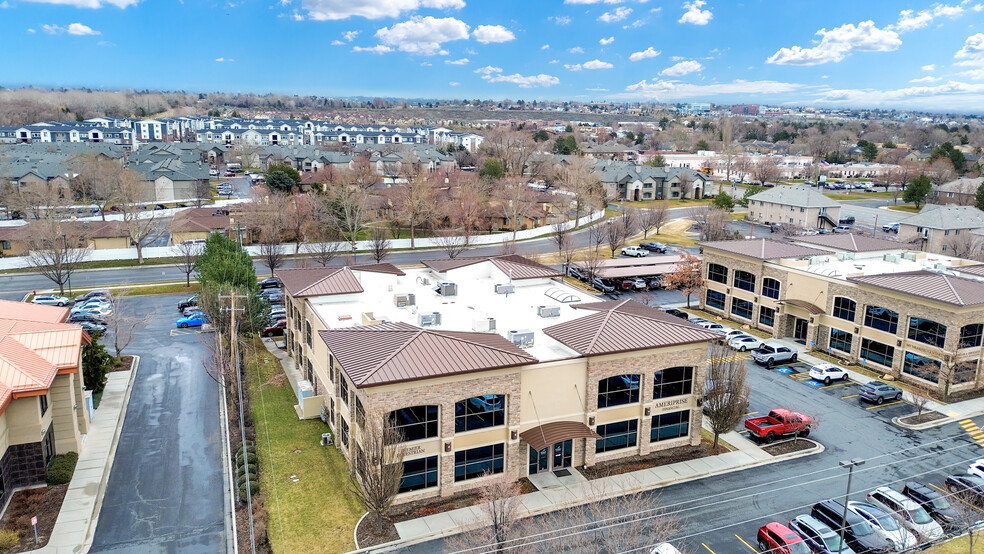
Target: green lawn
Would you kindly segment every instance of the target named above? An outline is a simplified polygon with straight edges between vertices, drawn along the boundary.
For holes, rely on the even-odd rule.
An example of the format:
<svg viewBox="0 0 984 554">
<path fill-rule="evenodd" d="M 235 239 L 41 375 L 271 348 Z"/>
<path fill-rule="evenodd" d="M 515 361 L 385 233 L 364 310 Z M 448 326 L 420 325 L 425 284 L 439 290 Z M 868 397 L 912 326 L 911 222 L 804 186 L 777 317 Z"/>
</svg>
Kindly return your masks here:
<svg viewBox="0 0 984 554">
<path fill-rule="evenodd" d="M 290 385 L 283 379 L 280 364 L 257 340 L 253 339 L 257 354 L 249 364 L 249 388 L 259 461 L 261 490 L 268 516 L 267 531 L 274 552 L 316 552 L 337 553 L 354 549 L 353 530 L 364 510 L 349 490 L 346 461 L 334 447 L 322 447 L 319 443 L 322 433 L 329 430 L 320 420 L 298 420 L 294 407 L 296 398 Z"/>
<path fill-rule="evenodd" d="M 909 204 L 904 204 L 900 205 L 896 205 L 888 206 L 889 209 L 893 210 L 906 212 L 913 213 L 919 213 L 922 207 L 917 207 L 913 205 Z"/>
</svg>

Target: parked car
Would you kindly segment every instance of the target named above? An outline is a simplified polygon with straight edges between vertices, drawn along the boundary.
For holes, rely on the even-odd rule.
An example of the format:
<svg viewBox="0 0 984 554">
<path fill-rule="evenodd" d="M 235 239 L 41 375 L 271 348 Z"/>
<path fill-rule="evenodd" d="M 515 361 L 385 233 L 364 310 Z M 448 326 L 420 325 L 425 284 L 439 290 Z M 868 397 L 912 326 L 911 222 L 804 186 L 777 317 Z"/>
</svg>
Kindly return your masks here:
<svg viewBox="0 0 984 554">
<path fill-rule="evenodd" d="M 799 535 L 794 532 L 784 525 L 778 522 L 770 522 L 758 530 L 757 541 L 759 551 L 773 554 L 810 554 L 810 549 Z"/>
<path fill-rule="evenodd" d="M 906 482 L 902 490 L 902 494 L 913 500 L 925 509 L 941 526 L 947 532 L 963 526 L 959 523 L 960 519 L 960 513 L 950 504 L 945 496 L 937 490 L 918 482 Z"/>
<path fill-rule="evenodd" d="M 900 525 L 913 534 L 918 540 L 933 541 L 942 537 L 944 533 L 942 527 L 918 504 L 896 490 L 882 486 L 867 494 L 868 503 L 881 509 L 896 519 Z"/>
<path fill-rule="evenodd" d="M 733 329 L 726 332 L 723 336 L 723 341 L 727 342 L 731 340 L 740 336 L 748 336 L 748 334 L 741 330 L 737 329 Z"/>
<path fill-rule="evenodd" d="M 809 371 L 809 377 L 816 381 L 822 382 L 826 385 L 830 385 L 832 381 L 836 380 L 847 381 L 849 378 L 849 374 L 845 369 L 830 363 L 823 363 L 813 366 Z"/>
<path fill-rule="evenodd" d="M 740 352 L 744 352 L 750 350 L 756 350 L 762 346 L 763 342 L 761 339 L 748 335 L 744 335 L 735 337 L 728 341 L 728 346 Z"/>
<path fill-rule="evenodd" d="M 727 332 L 728 328 L 719 323 L 708 321 L 697 322 L 697 325 L 709 331 L 723 335 Z"/>
<path fill-rule="evenodd" d="M 74 323 L 89 322 L 101 325 L 105 325 L 106 323 L 103 317 L 98 314 L 87 312 L 79 312 L 70 316 L 67 321 L 70 323 Z"/>
<path fill-rule="evenodd" d="M 664 285 L 663 284 L 663 276 L 655 276 L 647 278 L 647 283 L 650 290 L 662 289 Z"/>
<path fill-rule="evenodd" d="M 886 399 L 893 400 L 901 400 L 903 395 L 902 390 L 898 387 L 877 380 L 873 380 L 861 386 L 859 390 L 859 396 L 861 399 L 881 405 Z"/>
<path fill-rule="evenodd" d="M 850 233 L 852 229 L 848 226 L 843 225 L 839 225 L 835 227 L 834 226 L 833 232 L 836 233 Z"/>
<path fill-rule="evenodd" d="M 77 312 L 90 310 L 93 308 L 100 308 L 112 310 L 112 304 L 106 300 L 100 299 L 93 299 L 81 303 L 77 303 L 71 308 L 70 313 L 77 313 Z"/>
<path fill-rule="evenodd" d="M 67 297 L 50 294 L 43 294 L 39 295 L 36 295 L 32 301 L 34 304 L 58 306 L 63 307 L 72 303 L 72 301 Z"/>
<path fill-rule="evenodd" d="M 176 323 L 177 328 L 200 327 L 207 322 L 207 316 L 202 312 L 198 312 L 190 316 L 179 318 Z"/>
<path fill-rule="evenodd" d="M 861 517 L 874 529 L 875 533 L 880 535 L 892 542 L 897 552 L 914 547 L 917 543 L 915 536 L 906 529 L 900 526 L 896 520 L 880 509 L 870 504 L 850 500 L 847 504 L 848 509 Z"/>
<path fill-rule="evenodd" d="M 80 321 L 79 324 L 83 329 L 90 333 L 104 333 L 108 330 L 106 325 L 90 321 Z"/>
<path fill-rule="evenodd" d="M 212 176 L 218 176 L 218 170 L 214 169 L 210 169 L 209 171 L 209 175 Z"/>
<path fill-rule="evenodd" d="M 702 322 L 706 322 L 709 321 L 704 318 L 696 316 L 693 316 L 689 318 L 690 323 L 699 324 Z"/>
<path fill-rule="evenodd" d="M 282 319 L 286 319 L 286 308 L 282 306 L 277 306 L 272 308 L 270 312 L 270 316 L 271 320 Z"/>
<path fill-rule="evenodd" d="M 673 316 L 686 320 L 689 318 L 689 314 L 681 310 L 674 308 L 669 308 L 662 310 L 666 313 Z"/>
<path fill-rule="evenodd" d="M 591 286 L 597 290 L 604 293 L 615 293 L 615 287 L 604 280 L 596 277 L 591 282 Z"/>
<path fill-rule="evenodd" d="M 777 362 L 797 362 L 798 354 L 793 348 L 777 343 L 764 343 L 759 349 L 752 353 L 752 359 L 760 365 L 763 365 L 769 368 L 773 367 Z"/>
<path fill-rule="evenodd" d="M 618 290 L 625 291 L 630 291 L 634 289 L 634 279 L 630 278 L 623 279 L 614 279 L 613 282 L 616 286 Z"/>
<path fill-rule="evenodd" d="M 962 500 L 980 507 L 984 507 L 984 479 L 974 475 L 948 475 L 945 479 L 945 486 L 948 491 Z"/>
<path fill-rule="evenodd" d="M 633 278 L 631 281 L 634 289 L 640 291 L 647 289 L 647 283 L 645 279 L 639 278 Z"/>
<path fill-rule="evenodd" d="M 856 553 L 880 553 L 894 550 L 892 542 L 876 533 L 872 527 L 862 518 L 853 512 L 847 510 L 846 514 L 845 541 Z M 845 519 L 844 505 L 840 502 L 832 500 L 827 500 L 816 504 L 812 507 L 811 514 L 817 519 L 827 525 L 832 529 L 840 530 Z"/>
<path fill-rule="evenodd" d="M 112 307 L 99 304 L 101 305 L 91 305 L 83 306 L 82 309 L 74 313 L 87 313 L 97 315 L 102 319 L 106 319 L 112 315 L 113 311 Z"/>
<path fill-rule="evenodd" d="M 278 288 L 282 288 L 283 284 L 281 280 L 277 277 L 271 277 L 262 280 L 258 283 L 261 289 Z"/>
<path fill-rule="evenodd" d="M 820 554 L 854 554 L 853 550 L 842 542 L 839 535 L 828 526 L 813 516 L 805 514 L 796 517 L 789 522 L 789 528 L 798 534 L 807 544 L 812 552 Z"/>
<path fill-rule="evenodd" d="M 667 246 L 662 243 L 654 241 L 646 241 L 641 243 L 638 245 L 648 251 L 659 253 L 663 254 L 667 252 Z"/>
<path fill-rule="evenodd" d="M 236 175 L 236 173 L 232 171 L 226 171 L 224 174 L 225 177 L 235 177 Z"/>
<path fill-rule="evenodd" d="M 280 319 L 268 326 L 261 332 L 261 336 L 265 337 L 280 336 L 284 336 L 284 331 L 286 327 L 286 319 Z"/>
<path fill-rule="evenodd" d="M 112 300 L 113 296 L 111 292 L 107 289 L 97 289 L 80 295 L 76 296 L 75 303 L 84 302 L 97 298 L 102 298 L 108 300 Z"/>
<path fill-rule="evenodd" d="M 682 554 L 680 550 L 679 550 L 670 543 L 664 542 L 652 547 L 648 554 Z"/>
<path fill-rule="evenodd" d="M 628 246 L 622 248 L 620 252 L 622 255 L 634 257 L 643 257 L 648 256 L 649 252 L 648 250 L 639 246 Z"/>
<path fill-rule="evenodd" d="M 894 223 L 890 223 L 882 226 L 882 232 L 889 232 L 898 233 L 900 224 L 896 222 Z"/>
<path fill-rule="evenodd" d="M 792 435 L 809 436 L 812 421 L 808 416 L 785 409 L 778 408 L 770 411 L 767 416 L 745 419 L 744 426 L 753 435 L 765 440 L 769 444 L 774 441 L 777 436 Z"/>
<path fill-rule="evenodd" d="M 849 226 L 855 224 L 856 220 L 855 216 L 845 216 L 847 217 L 842 217 L 838 220 L 840 225 Z"/>
<path fill-rule="evenodd" d="M 984 478 L 984 459 L 979 459 L 969 464 L 967 471 L 968 475 L 975 475 Z"/>
<path fill-rule="evenodd" d="M 282 303 L 284 299 L 284 293 L 278 289 L 263 289 L 259 294 L 260 297 L 266 299 L 270 304 L 277 303 Z"/>
<path fill-rule="evenodd" d="M 202 311 L 198 306 L 189 306 L 182 311 L 182 314 L 184 317 L 188 317 L 194 314 L 198 313 Z"/>
<path fill-rule="evenodd" d="M 568 276 L 575 278 L 581 281 L 587 280 L 587 276 L 585 272 L 580 268 L 576 266 L 572 265 L 568 269 Z"/>
<path fill-rule="evenodd" d="M 177 307 L 179 312 L 183 312 L 184 309 L 190 306 L 197 306 L 197 302 L 198 298 L 197 294 L 177 303 Z"/>
</svg>

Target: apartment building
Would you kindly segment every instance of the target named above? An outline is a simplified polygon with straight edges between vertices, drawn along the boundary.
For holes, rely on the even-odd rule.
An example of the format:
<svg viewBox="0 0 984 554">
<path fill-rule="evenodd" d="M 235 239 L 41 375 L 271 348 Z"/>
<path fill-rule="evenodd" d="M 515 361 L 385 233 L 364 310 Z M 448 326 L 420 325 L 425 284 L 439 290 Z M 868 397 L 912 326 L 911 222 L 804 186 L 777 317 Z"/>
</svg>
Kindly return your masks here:
<svg viewBox="0 0 984 554">
<path fill-rule="evenodd" d="M 984 228 L 984 213 L 973 206 L 952 204 L 945 205 L 926 205 L 919 213 L 900 220 L 898 234 L 899 240 L 911 244 L 916 248 L 928 252 L 958 255 L 966 250 L 966 246 L 972 240 L 970 236 L 973 232 Z"/>
<path fill-rule="evenodd" d="M 747 219 L 761 224 L 778 223 L 787 226 L 801 228 L 832 229 L 838 225 L 840 210 L 840 203 L 825 196 L 821 191 L 808 187 L 779 185 L 749 197 Z"/>
<path fill-rule="evenodd" d="M 789 242 L 763 239 L 703 243 L 705 290 L 700 307 L 737 323 L 770 332 L 775 337 L 790 337 L 810 347 L 920 386 L 955 392 L 982 388 L 984 381 L 980 361 L 983 354 L 981 337 L 984 332 L 984 264 L 947 256 L 911 250 L 898 242 L 851 234 L 798 237 Z"/>
<path fill-rule="evenodd" d="M 398 502 L 449 495 L 481 486 L 486 474 L 504 474 L 516 479 L 541 472 L 575 468 L 700 442 L 701 417 L 698 382 L 703 384 L 707 345 L 716 335 L 633 300 L 596 302 L 593 296 L 565 284 L 552 269 L 515 255 L 426 261 L 423 268 L 400 269 L 388 264 L 334 268 L 280 270 L 288 307 L 287 350 L 310 383 L 299 385 L 298 417 L 323 417 L 333 429 L 336 446 L 349 458 L 358 444 L 365 417 L 385 417 L 401 431 L 408 447 Z"/>
</svg>

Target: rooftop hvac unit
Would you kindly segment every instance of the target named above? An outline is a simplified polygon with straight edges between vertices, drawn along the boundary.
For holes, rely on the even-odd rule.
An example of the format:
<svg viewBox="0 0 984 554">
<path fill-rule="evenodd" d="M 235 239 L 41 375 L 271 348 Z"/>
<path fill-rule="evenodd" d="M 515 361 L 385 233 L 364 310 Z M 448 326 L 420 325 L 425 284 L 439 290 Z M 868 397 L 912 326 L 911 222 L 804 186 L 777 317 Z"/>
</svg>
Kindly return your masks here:
<svg viewBox="0 0 984 554">
<path fill-rule="evenodd" d="M 476 332 L 496 332 L 496 322 L 495 318 L 484 318 L 482 319 L 477 319 L 473 320 L 472 326 L 472 330 Z"/>
<path fill-rule="evenodd" d="M 560 316 L 560 308 L 557 306 L 552 306 L 549 305 L 545 306 L 538 306 L 537 312 L 539 316 L 543 318 L 558 317 Z"/>
<path fill-rule="evenodd" d="M 526 329 L 522 330 L 513 330 L 509 331 L 507 337 L 511 342 L 517 346 L 525 348 L 528 347 L 532 347 L 534 342 L 534 335 L 533 331 Z"/>
<path fill-rule="evenodd" d="M 900 263 L 900 257 L 892 254 L 886 254 L 883 259 L 887 262 L 894 263 Z"/>
<path fill-rule="evenodd" d="M 915 253 L 909 252 L 907 252 L 902 254 L 902 259 L 912 261 L 916 261 L 917 257 Z"/>
<path fill-rule="evenodd" d="M 442 296 L 447 297 L 457 296 L 457 287 L 455 283 L 449 282 L 439 282 L 437 287 L 433 290 Z"/>
<path fill-rule="evenodd" d="M 306 380 L 299 380 L 297 386 L 297 390 L 298 404 L 302 406 L 304 398 L 312 397 L 314 394 L 313 387 L 310 381 Z"/>
<path fill-rule="evenodd" d="M 809 258 L 809 265 L 816 265 L 823 264 L 829 262 L 829 258 L 824 256 L 814 256 Z"/>
<path fill-rule="evenodd" d="M 949 265 L 944 263 L 938 263 L 934 264 L 934 269 L 947 271 L 952 269 L 952 266 Z"/>
<path fill-rule="evenodd" d="M 421 327 L 441 325 L 441 312 L 432 312 L 430 313 L 422 313 L 418 314 L 418 322 Z"/>
<path fill-rule="evenodd" d="M 415 305 L 415 294 L 394 294 L 394 306 L 401 308 Z"/>
<path fill-rule="evenodd" d="M 836 255 L 839 261 L 851 260 L 855 259 L 855 253 L 851 252 L 838 252 Z"/>
<path fill-rule="evenodd" d="M 509 294 L 514 293 L 515 289 L 514 285 L 510 284 L 495 284 L 495 294 Z"/>
</svg>

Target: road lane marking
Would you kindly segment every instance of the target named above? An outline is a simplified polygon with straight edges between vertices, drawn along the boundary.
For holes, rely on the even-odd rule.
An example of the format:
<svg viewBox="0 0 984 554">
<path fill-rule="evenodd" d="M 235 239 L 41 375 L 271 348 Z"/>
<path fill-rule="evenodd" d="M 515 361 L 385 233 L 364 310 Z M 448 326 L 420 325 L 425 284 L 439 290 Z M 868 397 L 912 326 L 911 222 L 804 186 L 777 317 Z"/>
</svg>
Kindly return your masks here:
<svg viewBox="0 0 984 554">
<path fill-rule="evenodd" d="M 713 550 L 704 543 L 702 541 L 701 545 L 708 551 L 712 554 L 716 554 L 714 550 Z"/>
<path fill-rule="evenodd" d="M 754 547 L 743 539 L 738 535 L 734 534 L 735 537 L 751 550 L 757 554 L 758 554 L 759 551 Z"/>
</svg>

